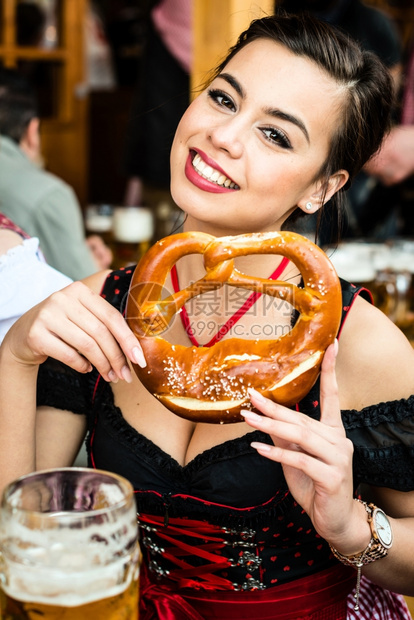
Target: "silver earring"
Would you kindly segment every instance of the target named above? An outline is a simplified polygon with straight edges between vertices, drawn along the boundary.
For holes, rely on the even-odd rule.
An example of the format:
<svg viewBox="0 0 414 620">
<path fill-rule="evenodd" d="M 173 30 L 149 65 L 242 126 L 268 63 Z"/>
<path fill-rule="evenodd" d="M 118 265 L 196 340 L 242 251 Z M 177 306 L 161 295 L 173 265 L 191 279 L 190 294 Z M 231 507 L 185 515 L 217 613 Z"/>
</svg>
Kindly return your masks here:
<svg viewBox="0 0 414 620">
<path fill-rule="evenodd" d="M 311 202 L 307 202 L 305 205 L 306 210 L 310 211 L 313 207 L 313 206 Z"/>
</svg>

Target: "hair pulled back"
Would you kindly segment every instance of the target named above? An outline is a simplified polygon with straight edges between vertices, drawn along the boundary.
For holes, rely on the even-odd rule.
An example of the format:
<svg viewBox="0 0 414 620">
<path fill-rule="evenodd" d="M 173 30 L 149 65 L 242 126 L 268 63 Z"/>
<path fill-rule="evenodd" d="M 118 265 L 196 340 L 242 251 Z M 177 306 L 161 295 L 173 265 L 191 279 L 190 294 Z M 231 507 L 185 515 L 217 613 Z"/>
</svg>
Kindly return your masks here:
<svg viewBox="0 0 414 620">
<path fill-rule="evenodd" d="M 33 90 L 29 82 L 17 70 L 9 70 L 3 69 L 0 73 L 0 134 L 13 140 L 19 144 L 25 133 L 30 122 L 33 118 L 38 117 L 38 112 L 37 101 Z"/>
<path fill-rule="evenodd" d="M 387 70 L 378 57 L 371 52 L 362 50 L 359 45 L 339 30 L 305 13 L 291 16 L 280 9 L 275 15 L 255 20 L 251 23 L 248 29 L 241 33 L 236 43 L 214 72 L 213 77 L 217 76 L 240 50 L 253 41 L 265 38 L 281 44 L 295 54 L 310 59 L 329 74 L 344 90 L 342 113 L 342 120 L 333 134 L 327 158 L 318 173 L 317 178 L 327 181 L 330 175 L 343 168 L 349 172 L 349 180 L 344 189 L 348 187 L 354 177 L 381 146 L 382 141 L 390 126 L 394 95 L 392 79 Z M 343 203 L 343 194 L 339 191 L 330 202 L 339 224 L 342 217 Z M 303 213 L 298 209 L 289 219 L 288 224 Z"/>
</svg>

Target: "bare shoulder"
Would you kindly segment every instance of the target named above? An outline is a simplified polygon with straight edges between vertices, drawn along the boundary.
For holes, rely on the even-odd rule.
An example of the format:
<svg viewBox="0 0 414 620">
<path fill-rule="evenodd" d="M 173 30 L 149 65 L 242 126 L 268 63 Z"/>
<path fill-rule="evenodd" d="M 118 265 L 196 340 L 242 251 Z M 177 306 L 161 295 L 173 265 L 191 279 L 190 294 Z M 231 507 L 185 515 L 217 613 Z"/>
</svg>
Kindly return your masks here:
<svg viewBox="0 0 414 620">
<path fill-rule="evenodd" d="M 95 293 L 100 294 L 101 291 L 106 279 L 111 272 L 111 270 L 103 270 L 89 276 L 81 281 Z"/>
<path fill-rule="evenodd" d="M 414 349 L 401 331 L 379 310 L 358 296 L 345 322 L 339 341 L 339 348 L 337 368 L 338 381 L 342 408 L 357 409 L 380 402 L 407 398 L 414 393 Z"/>
</svg>

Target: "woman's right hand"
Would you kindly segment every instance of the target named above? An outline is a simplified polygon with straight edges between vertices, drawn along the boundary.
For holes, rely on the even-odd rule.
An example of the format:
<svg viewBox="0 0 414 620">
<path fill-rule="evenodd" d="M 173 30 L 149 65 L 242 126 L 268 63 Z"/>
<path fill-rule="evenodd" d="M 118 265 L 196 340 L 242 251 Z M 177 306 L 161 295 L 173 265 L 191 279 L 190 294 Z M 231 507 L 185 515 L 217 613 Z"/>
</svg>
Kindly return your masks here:
<svg viewBox="0 0 414 620">
<path fill-rule="evenodd" d="M 23 315 L 8 332 L 3 342 L 3 346 L 7 347 L 15 360 L 26 366 L 41 364 L 49 356 L 62 362 L 81 373 L 89 372 L 94 365 L 106 381 L 116 382 L 119 378 L 130 382 L 132 378 L 127 359 L 143 367 L 146 363 L 140 345 L 119 311 L 81 282 L 75 282 L 55 293 Z"/>
</svg>

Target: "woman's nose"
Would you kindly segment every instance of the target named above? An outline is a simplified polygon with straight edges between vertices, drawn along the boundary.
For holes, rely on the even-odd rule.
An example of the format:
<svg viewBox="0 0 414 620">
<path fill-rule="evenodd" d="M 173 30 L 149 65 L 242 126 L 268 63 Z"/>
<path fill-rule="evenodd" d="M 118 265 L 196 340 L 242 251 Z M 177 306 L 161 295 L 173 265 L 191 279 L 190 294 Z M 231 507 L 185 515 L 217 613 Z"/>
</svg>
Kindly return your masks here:
<svg viewBox="0 0 414 620">
<path fill-rule="evenodd" d="M 235 119 L 230 119 L 225 122 L 216 125 L 210 128 L 209 133 L 209 137 L 212 143 L 215 148 L 228 152 L 231 157 L 238 158 L 243 154 L 243 143 L 240 137 L 240 128 Z"/>
</svg>

